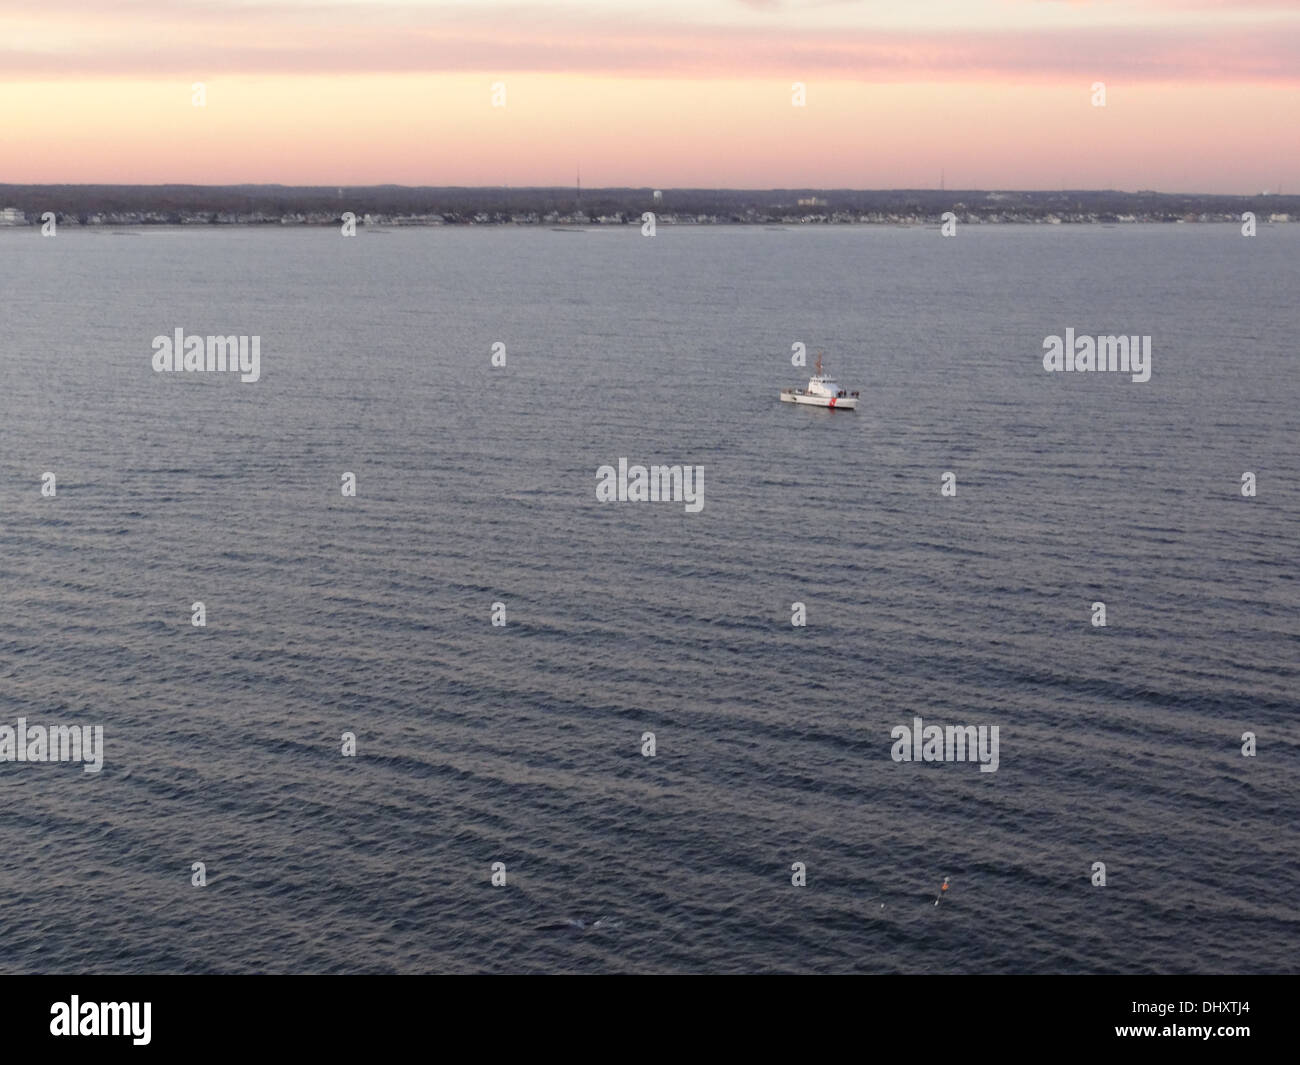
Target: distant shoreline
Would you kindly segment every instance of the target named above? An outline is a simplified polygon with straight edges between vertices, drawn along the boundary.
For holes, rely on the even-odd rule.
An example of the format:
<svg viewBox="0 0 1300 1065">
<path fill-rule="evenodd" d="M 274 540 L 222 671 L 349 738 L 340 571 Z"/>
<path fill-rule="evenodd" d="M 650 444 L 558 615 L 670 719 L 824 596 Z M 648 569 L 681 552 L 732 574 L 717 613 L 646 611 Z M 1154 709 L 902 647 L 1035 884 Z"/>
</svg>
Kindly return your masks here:
<svg viewBox="0 0 1300 1065">
<path fill-rule="evenodd" d="M 760 226 L 857 225 L 940 226 L 947 211 L 961 224 L 1065 224 L 1240 223 L 1247 212 L 1260 224 L 1300 221 L 1300 196 L 1263 193 L 1247 196 L 1160 193 L 1152 191 L 814 190 L 641 189 L 365 187 L 26 185 L 0 185 L 0 226 L 38 225 L 51 212 L 60 226 L 340 226 L 349 212 L 360 229 L 460 225 L 505 225 L 551 227 L 640 226 L 647 213 L 654 213 L 656 225 L 737 225 Z"/>
<path fill-rule="evenodd" d="M 60 229 L 93 231 L 108 234 L 125 228 L 134 231 L 118 235 L 135 235 L 135 230 L 269 229 L 278 230 L 338 229 L 343 220 L 302 222 L 252 221 L 184 222 L 134 221 L 119 219 L 83 223 L 58 216 L 57 224 Z M 452 228 L 511 228 L 574 233 L 640 227 L 640 222 L 610 223 L 528 223 L 508 221 L 498 222 L 441 222 L 365 223 L 357 220 L 356 232 L 386 233 L 402 230 Z M 888 228 L 941 230 L 939 221 L 878 221 L 816 222 L 787 221 L 778 225 L 720 220 L 716 222 L 675 221 L 658 218 L 657 226 L 669 228 L 731 228 L 756 229 L 773 232 L 818 228 Z M 1090 220 L 1007 219 L 995 221 L 958 218 L 960 225 L 1005 228 L 1020 226 L 1049 227 L 1055 225 L 1096 228 L 1125 228 L 1137 226 L 1206 225 L 1241 225 L 1241 218 L 1232 216 L 1168 219 L 1135 219 L 1112 223 Z M 37 219 L 15 224 L 0 221 L 0 232 L 42 227 L 42 222 Z M 1300 217 L 1292 215 L 1280 219 L 1257 218 L 1258 226 L 1293 224 L 1300 221 Z"/>
</svg>

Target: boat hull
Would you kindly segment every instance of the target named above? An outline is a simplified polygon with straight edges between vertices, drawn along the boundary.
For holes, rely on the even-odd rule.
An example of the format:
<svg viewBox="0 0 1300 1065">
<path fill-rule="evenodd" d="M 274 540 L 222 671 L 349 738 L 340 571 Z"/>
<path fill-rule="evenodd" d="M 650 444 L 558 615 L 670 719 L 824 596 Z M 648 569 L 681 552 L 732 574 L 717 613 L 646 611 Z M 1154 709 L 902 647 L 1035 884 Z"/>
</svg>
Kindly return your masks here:
<svg viewBox="0 0 1300 1065">
<path fill-rule="evenodd" d="M 781 392 L 780 397 L 781 401 L 806 405 L 817 406 L 834 410 L 855 410 L 858 402 L 857 397 L 837 397 L 817 396 L 796 392 Z"/>
</svg>

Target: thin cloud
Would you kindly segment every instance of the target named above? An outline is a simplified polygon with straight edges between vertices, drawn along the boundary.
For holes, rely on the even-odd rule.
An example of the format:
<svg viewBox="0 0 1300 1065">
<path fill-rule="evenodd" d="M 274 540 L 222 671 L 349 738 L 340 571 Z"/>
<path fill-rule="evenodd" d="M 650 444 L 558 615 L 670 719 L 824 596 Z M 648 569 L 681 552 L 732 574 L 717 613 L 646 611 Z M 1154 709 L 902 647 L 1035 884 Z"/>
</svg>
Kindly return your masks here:
<svg viewBox="0 0 1300 1065">
<path fill-rule="evenodd" d="M 0 20 L 0 81 L 263 75 L 462 73 L 560 73 L 573 75 L 706 79 L 785 78 L 860 81 L 1053 81 L 1106 78 L 1128 81 L 1300 83 L 1300 23 L 1291 20 L 1173 28 L 1140 26 L 1016 30 L 804 29 L 763 25 L 710 27 L 584 13 L 575 8 L 517 8 L 509 19 L 500 8 L 449 11 L 389 4 L 303 8 L 280 4 L 225 6 L 216 3 L 179 7 L 154 0 L 129 0 L 106 14 L 80 0 L 40 0 L 45 33 L 6 33 L 13 6 Z"/>
</svg>

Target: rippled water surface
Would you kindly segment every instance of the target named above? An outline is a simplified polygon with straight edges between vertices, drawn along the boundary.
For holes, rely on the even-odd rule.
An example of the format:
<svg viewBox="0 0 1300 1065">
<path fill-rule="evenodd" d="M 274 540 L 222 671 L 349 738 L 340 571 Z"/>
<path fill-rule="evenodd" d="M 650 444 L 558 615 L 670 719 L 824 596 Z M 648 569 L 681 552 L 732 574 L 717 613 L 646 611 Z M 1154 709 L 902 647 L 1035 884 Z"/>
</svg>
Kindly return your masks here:
<svg viewBox="0 0 1300 1065">
<path fill-rule="evenodd" d="M 486 228 L 368 232 L 345 240 L 334 230 L 0 231 L 0 722 L 102 724 L 105 768 L 0 762 L 0 970 L 9 972 L 482 971 L 1254 972 L 1294 970 L 1300 938 L 1294 891 L 1300 869 L 1300 588 L 1297 584 L 1300 227 L 1178 227 L 964 227 L 953 240 L 923 228 L 669 228 L 578 233 Z M 151 340 L 180 327 L 191 333 L 260 335 L 262 380 L 152 372 Z M 596 502 L 596 468 L 620 459 L 703 465 L 705 508 Z M 1152 335 L 1153 378 L 1044 373 L 1042 341 L 1065 331 Z M 894 763 L 890 730 L 913 721 L 999 726 L 1000 765 Z M 837 414 L 777 403 L 780 388 L 805 383 L 789 354 L 799 340 L 864 397 L 858 412 Z M 1258 497 L 1241 497 L 1242 472 L 1258 474 Z M 1092 602 L 1106 602 L 1108 627 L 1089 624 Z M 340 756 L 343 732 L 356 733 L 358 757 Z M 357 497 L 341 496 L 341 473 L 356 473 Z M 1258 734 L 1258 756 L 1242 757 L 1244 731 Z M 57 497 L 40 495 L 43 472 L 57 474 Z"/>
</svg>

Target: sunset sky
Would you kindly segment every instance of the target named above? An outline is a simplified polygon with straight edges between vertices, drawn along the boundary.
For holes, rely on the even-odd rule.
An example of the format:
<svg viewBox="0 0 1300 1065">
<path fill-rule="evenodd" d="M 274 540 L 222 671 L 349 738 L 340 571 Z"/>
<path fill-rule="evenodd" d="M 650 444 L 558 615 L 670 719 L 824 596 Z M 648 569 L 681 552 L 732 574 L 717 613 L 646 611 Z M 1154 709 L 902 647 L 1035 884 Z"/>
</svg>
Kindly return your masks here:
<svg viewBox="0 0 1300 1065">
<path fill-rule="evenodd" d="M 1104 188 L 1241 193 L 1300 191 L 1300 0 L 578 0 L 556 3 L 491 0 L 0 0 L 0 183 L 571 185 L 580 166 L 583 186 L 937 188 L 942 170 L 948 188 Z M 806 106 L 792 106 L 794 82 L 806 84 Z M 1093 106 L 1093 82 L 1105 83 L 1106 107 Z M 192 105 L 194 82 L 205 85 L 206 107 Z M 505 106 L 492 106 L 496 83 L 504 86 Z"/>
</svg>

